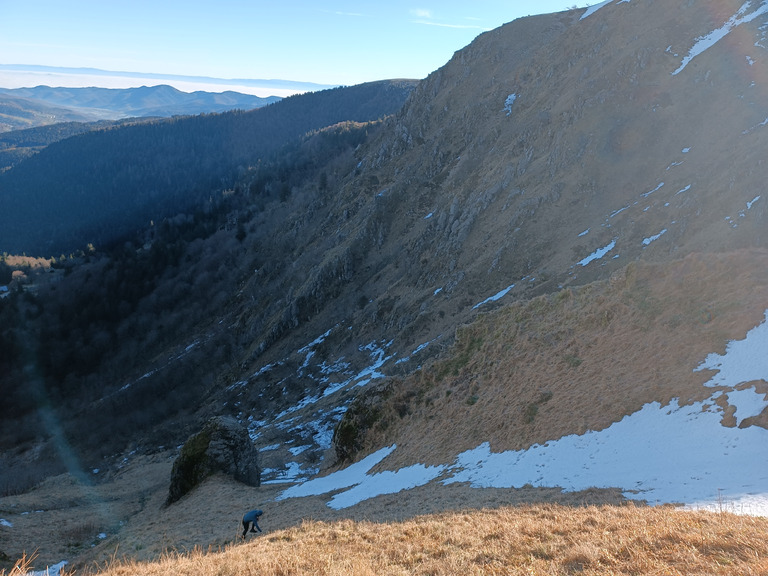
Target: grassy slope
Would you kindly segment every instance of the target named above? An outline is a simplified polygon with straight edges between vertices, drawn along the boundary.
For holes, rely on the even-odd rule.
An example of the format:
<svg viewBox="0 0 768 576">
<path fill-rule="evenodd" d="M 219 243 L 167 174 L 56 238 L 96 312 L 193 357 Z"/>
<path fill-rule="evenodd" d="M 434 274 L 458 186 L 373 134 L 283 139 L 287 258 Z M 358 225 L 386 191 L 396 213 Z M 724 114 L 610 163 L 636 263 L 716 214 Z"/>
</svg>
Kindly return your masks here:
<svg viewBox="0 0 768 576">
<path fill-rule="evenodd" d="M 519 302 L 486 315 L 457 331 L 457 348 L 441 360 L 393 386 L 394 390 L 380 420 L 365 438 L 364 451 L 396 443 L 399 449 L 387 459 L 388 465 L 433 464 L 449 462 L 458 453 L 490 440 L 493 451 L 516 450 L 571 434 L 603 429 L 654 400 L 665 404 L 677 397 L 684 403 L 707 399 L 713 391 L 701 385 L 712 376 L 708 371 L 693 372 L 710 352 L 724 353 L 727 341 L 743 338 L 746 332 L 762 322 L 768 299 L 768 251 L 746 250 L 723 254 L 695 254 L 669 264 L 632 263 L 608 280 Z M 765 413 L 747 424 L 768 425 Z M 759 390 L 768 392 L 766 385 L 758 383 Z"/>
<path fill-rule="evenodd" d="M 198 549 L 185 554 L 169 553 L 152 562 L 122 561 L 109 563 L 95 572 L 102 575 L 163 575 L 266 574 L 276 575 L 461 574 L 675 574 L 740 575 L 765 574 L 768 569 L 768 519 L 734 516 L 726 513 L 678 512 L 663 508 L 638 508 L 633 506 L 572 508 L 555 505 L 539 505 L 428 515 L 401 522 L 388 523 L 341 521 L 329 523 L 309 521 L 295 527 L 267 534 L 243 545 L 231 545 L 210 554 Z"/>
</svg>

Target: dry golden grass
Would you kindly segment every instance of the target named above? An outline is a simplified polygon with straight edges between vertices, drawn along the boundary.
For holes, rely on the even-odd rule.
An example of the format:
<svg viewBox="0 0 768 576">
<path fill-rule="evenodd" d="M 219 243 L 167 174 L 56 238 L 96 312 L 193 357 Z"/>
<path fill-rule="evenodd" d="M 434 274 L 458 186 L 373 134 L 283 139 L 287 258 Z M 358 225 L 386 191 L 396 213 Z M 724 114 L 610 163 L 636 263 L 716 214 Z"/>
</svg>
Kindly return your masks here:
<svg viewBox="0 0 768 576">
<path fill-rule="evenodd" d="M 311 521 L 215 551 L 168 552 L 155 561 L 119 560 L 78 572 L 102 576 L 143 575 L 163 576 L 264 575 L 393 575 L 397 574 L 464 575 L 480 574 L 531 575 L 601 574 L 628 575 L 768 575 L 768 519 L 719 513 L 678 511 L 669 507 L 653 508 L 629 506 L 573 507 L 554 505 L 531 506 L 434 514 L 398 523 L 357 522 L 346 520 L 330 523 Z"/>
<path fill-rule="evenodd" d="M 503 306 L 456 330 L 457 346 L 432 365 L 394 384 L 394 392 L 387 405 L 377 405 L 383 416 L 364 439 L 364 454 L 387 444 L 397 444 L 398 451 L 387 459 L 387 466 L 407 466 L 415 463 L 438 464 L 453 460 L 456 454 L 490 440 L 492 451 L 519 450 L 569 435 L 602 430 L 655 400 L 663 405 L 678 397 L 682 404 L 707 399 L 713 391 L 701 385 L 712 376 L 708 371 L 693 371 L 710 352 L 724 353 L 728 340 L 739 339 L 763 321 L 768 295 L 768 251 L 756 250 L 719 254 L 692 254 L 678 261 L 662 264 L 634 262 L 610 279 Z M 749 424 L 767 425 L 763 419 Z"/>
</svg>

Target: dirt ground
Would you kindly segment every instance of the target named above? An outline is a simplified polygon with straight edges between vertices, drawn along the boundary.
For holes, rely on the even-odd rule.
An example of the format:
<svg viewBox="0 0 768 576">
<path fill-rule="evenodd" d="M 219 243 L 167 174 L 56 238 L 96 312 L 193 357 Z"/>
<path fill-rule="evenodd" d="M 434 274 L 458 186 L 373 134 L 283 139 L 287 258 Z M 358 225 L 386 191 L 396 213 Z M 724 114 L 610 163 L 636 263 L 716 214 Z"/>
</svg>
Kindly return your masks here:
<svg viewBox="0 0 768 576">
<path fill-rule="evenodd" d="M 465 485 L 444 486 L 436 482 L 397 494 L 380 496 L 343 510 L 333 510 L 326 505 L 331 495 L 275 500 L 290 485 L 276 484 L 248 487 L 222 475 L 212 477 L 197 489 L 170 507 L 164 507 L 174 453 L 137 457 L 105 483 L 84 487 L 67 474 L 51 478 L 29 493 L 0 499 L 0 517 L 13 526 L 0 526 L 0 549 L 8 557 L 0 566 L 7 569 L 23 553 L 37 553 L 34 567 L 38 570 L 65 560 L 72 566 L 103 566 L 116 558 L 152 559 L 169 550 L 214 549 L 238 539 L 242 529 L 240 521 L 244 511 L 259 507 L 265 512 L 259 523 L 265 534 L 300 524 L 305 520 L 328 521 L 347 519 L 385 522 L 402 520 L 440 511 L 498 507 L 533 502 L 555 502 L 574 506 L 607 503 L 620 503 L 624 500 L 619 490 L 594 490 L 566 494 L 557 489 L 472 489 Z"/>
</svg>

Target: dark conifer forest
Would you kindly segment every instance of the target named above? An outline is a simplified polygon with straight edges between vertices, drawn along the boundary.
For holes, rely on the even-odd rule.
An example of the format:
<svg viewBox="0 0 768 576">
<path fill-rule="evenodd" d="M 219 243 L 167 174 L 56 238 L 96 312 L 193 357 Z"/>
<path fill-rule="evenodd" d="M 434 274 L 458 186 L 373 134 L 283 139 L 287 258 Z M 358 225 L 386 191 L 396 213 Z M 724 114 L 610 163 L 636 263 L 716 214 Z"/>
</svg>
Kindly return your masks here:
<svg viewBox="0 0 768 576">
<path fill-rule="evenodd" d="M 121 441 L 139 429 L 148 431 L 147 442 L 162 444 L 178 440 L 179 422 L 202 405 L 204 398 L 233 372 L 230 368 L 248 344 L 248 335 L 229 325 L 211 323 L 211 319 L 236 309 L 245 297 L 241 290 L 243 280 L 257 269 L 267 283 L 286 269 L 281 224 L 293 214 L 305 216 L 329 193 L 328 184 L 338 174 L 355 170 L 353 151 L 382 124 L 345 122 L 308 134 L 268 156 L 232 182 L 235 191 L 195 209 L 163 219 L 106 250 L 87 249 L 52 259 L 50 269 L 8 263 L 12 257 L 0 259 L 0 284 L 11 283 L 10 295 L 0 300 L 0 396 L 4 398 L 0 423 L 1 450 L 12 450 L 48 436 L 42 405 L 62 422 L 68 437 L 78 448 L 99 458 L 122 448 Z M 7 492 L 28 484 L 50 469 L 14 473 L 14 486 L 5 486 Z"/>
<path fill-rule="evenodd" d="M 180 212 L 205 208 L 224 192 L 234 189 L 239 178 L 262 159 L 309 132 L 344 121 L 366 122 L 378 119 L 399 109 L 415 84 L 407 81 L 372 83 L 289 97 L 273 105 L 247 112 L 233 112 L 158 120 L 88 132 L 52 143 L 43 150 L 0 175 L 0 251 L 48 257 L 81 249 L 89 244 L 105 248 L 157 221 Z"/>
</svg>

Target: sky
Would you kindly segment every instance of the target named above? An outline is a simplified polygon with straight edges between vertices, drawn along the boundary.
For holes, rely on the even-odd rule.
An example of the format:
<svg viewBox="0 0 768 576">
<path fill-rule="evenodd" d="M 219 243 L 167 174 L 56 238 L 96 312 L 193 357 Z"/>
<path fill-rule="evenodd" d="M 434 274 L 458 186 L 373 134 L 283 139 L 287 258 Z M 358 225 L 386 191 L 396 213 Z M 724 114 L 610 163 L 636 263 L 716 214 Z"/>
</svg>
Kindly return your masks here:
<svg viewBox="0 0 768 576">
<path fill-rule="evenodd" d="M 390 78 L 423 78 L 449 61 L 454 52 L 469 44 L 478 35 L 522 16 L 560 11 L 589 3 L 570 0 L 424 0 L 420 1 L 312 0 L 257 1 L 221 0 L 215 3 L 199 0 L 134 0 L 130 2 L 105 2 L 101 0 L 38 0 L 31 2 L 0 0 L 0 87 L 12 88 L 60 81 L 60 86 L 73 82 L 83 85 L 127 84 L 126 76 L 83 78 L 81 74 L 22 73 L 6 68 L 11 65 L 83 68 L 174 76 L 189 76 L 228 79 L 279 79 L 324 85 L 349 85 Z M 176 78 L 179 89 L 193 89 L 195 83 Z M 162 82 L 140 77 L 138 85 Z"/>
</svg>

